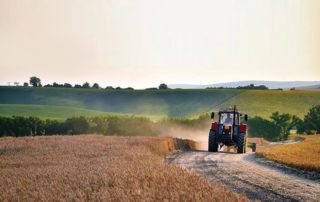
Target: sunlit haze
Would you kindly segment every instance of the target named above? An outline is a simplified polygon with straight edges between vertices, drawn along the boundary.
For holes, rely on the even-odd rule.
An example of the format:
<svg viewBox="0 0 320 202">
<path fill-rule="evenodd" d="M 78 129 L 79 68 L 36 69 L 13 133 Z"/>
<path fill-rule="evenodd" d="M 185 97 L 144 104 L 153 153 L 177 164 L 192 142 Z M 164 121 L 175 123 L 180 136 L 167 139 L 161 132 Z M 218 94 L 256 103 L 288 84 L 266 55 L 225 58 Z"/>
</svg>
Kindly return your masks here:
<svg viewBox="0 0 320 202">
<path fill-rule="evenodd" d="M 0 0 L 0 84 L 17 81 L 23 82 L 33 75 L 40 77 L 44 83 L 65 82 L 81 84 L 85 81 L 98 83 L 103 86 L 111 85 L 116 86 L 142 88 L 156 86 L 163 82 L 170 84 L 184 83 L 195 84 L 208 84 L 222 82 L 244 80 L 320 80 L 320 0 L 314 0 L 27 0 Z"/>
</svg>

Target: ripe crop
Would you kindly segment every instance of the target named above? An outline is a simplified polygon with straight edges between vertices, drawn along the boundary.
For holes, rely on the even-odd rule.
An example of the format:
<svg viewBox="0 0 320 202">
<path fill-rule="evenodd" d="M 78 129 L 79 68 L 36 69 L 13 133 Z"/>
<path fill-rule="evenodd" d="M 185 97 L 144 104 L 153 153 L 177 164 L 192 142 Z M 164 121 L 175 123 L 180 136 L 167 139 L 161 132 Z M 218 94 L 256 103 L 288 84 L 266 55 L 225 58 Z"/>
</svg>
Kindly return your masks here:
<svg viewBox="0 0 320 202">
<path fill-rule="evenodd" d="M 175 141 L 171 138 L 157 137 L 111 137 L 95 135 L 81 135 L 79 136 L 65 136 L 4 138 L 0 138 L 0 201 L 103 201 L 243 201 L 248 200 L 243 196 L 236 195 L 219 184 L 211 184 L 205 180 L 178 167 L 166 165 L 163 156 L 176 149 Z"/>
<path fill-rule="evenodd" d="M 314 170 L 320 171 L 320 135 L 313 135 L 311 136 L 304 136 L 304 141 L 299 143 L 282 145 L 271 147 L 267 147 L 262 149 L 256 153 L 259 156 L 281 163 L 291 166 L 296 167 L 301 169 Z"/>
</svg>

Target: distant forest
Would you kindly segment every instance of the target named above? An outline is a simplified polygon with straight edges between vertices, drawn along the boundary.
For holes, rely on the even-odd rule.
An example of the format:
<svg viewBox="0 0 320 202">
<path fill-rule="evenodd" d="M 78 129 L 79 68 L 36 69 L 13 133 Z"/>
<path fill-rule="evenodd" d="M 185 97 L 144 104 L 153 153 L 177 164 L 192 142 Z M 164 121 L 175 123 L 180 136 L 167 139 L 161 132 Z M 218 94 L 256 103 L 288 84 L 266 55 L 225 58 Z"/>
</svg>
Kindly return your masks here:
<svg viewBox="0 0 320 202">
<path fill-rule="evenodd" d="M 269 90 L 267 89 L 269 88 L 264 85 L 255 86 L 254 84 L 249 84 L 251 85 L 243 86 L 239 86 L 235 88 L 221 87 L 208 87 L 205 89 L 252 89 Z"/>
<path fill-rule="evenodd" d="M 46 87 L 65 88 L 80 88 L 91 89 L 89 88 L 96 89 L 101 89 L 104 87 L 101 87 L 98 83 L 94 83 L 92 86 L 89 82 L 84 82 L 82 85 L 78 84 L 73 85 L 69 83 L 66 83 L 60 84 L 56 82 L 54 82 L 51 84 L 42 85 L 41 80 L 41 79 L 35 76 L 31 77 L 30 77 L 29 84 L 28 82 L 24 82 L 23 85 L 25 87 L 29 87 L 30 84 L 33 87 Z M 119 87 L 108 86 L 104 88 L 108 90 L 134 90 L 134 88 L 130 87 L 123 88 Z M 148 88 L 145 90 L 152 90 L 165 89 L 169 89 L 167 85 L 168 84 L 161 83 L 158 88 L 152 87 L 153 88 Z M 19 83 L 17 82 L 14 83 L 17 87 Z"/>
<path fill-rule="evenodd" d="M 34 87 L 44 87 L 65 88 L 80 88 L 91 89 L 89 88 L 96 89 L 103 89 L 98 83 L 94 83 L 92 86 L 89 82 L 84 82 L 82 85 L 78 84 L 73 85 L 69 83 L 65 83 L 61 84 L 54 82 L 51 84 L 42 85 L 41 80 L 41 79 L 35 76 L 32 77 L 31 76 L 29 82 L 24 82 L 23 85 L 25 87 L 29 87 L 29 85 L 33 86 Z M 251 89 L 262 90 L 266 90 L 270 89 L 268 87 L 264 85 L 260 85 L 256 86 L 253 84 L 249 84 L 251 85 L 243 86 L 239 86 L 235 88 L 227 87 L 208 87 L 205 89 Z M 121 87 L 106 86 L 104 89 L 108 90 L 134 90 L 134 88 L 130 87 L 123 88 Z M 163 83 L 162 83 L 157 87 L 153 87 L 144 89 L 147 90 L 170 89 L 167 84 Z M 16 84 L 18 87 L 19 82 L 15 82 L 15 86 Z M 284 90 L 279 88 L 278 90 Z M 295 89 L 290 89 L 293 90 Z"/>
</svg>

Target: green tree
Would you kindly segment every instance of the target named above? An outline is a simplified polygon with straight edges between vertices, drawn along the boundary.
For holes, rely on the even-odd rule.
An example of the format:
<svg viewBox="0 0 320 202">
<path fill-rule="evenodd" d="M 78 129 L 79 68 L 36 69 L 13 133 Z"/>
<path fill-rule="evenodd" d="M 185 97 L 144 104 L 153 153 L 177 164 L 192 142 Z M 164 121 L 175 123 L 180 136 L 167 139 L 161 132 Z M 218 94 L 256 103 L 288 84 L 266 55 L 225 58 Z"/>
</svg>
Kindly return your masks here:
<svg viewBox="0 0 320 202">
<path fill-rule="evenodd" d="M 92 117 L 94 118 L 89 118 L 89 122 L 90 130 L 91 133 L 106 134 L 108 134 L 108 129 L 109 127 L 108 122 L 108 118 L 106 117 Z"/>
<path fill-rule="evenodd" d="M 169 89 L 167 85 L 163 83 L 159 85 L 159 89 Z"/>
<path fill-rule="evenodd" d="M 12 131 L 12 130 L 14 126 L 12 124 L 12 118 L 4 117 L 0 117 L 0 137 L 5 136 L 7 136 L 14 135 Z"/>
<path fill-rule="evenodd" d="M 60 85 L 58 84 L 59 83 L 53 82 L 52 86 L 55 87 L 60 87 Z"/>
<path fill-rule="evenodd" d="M 269 120 L 261 118 L 262 117 L 255 117 L 248 120 L 248 133 L 250 137 L 262 137 L 270 141 L 278 141 L 280 140 L 280 136 L 281 128 L 278 126 L 273 122 Z"/>
<path fill-rule="evenodd" d="M 40 78 L 33 76 L 34 77 L 30 77 L 30 81 L 29 81 L 32 86 L 35 87 L 41 87 L 41 82 Z"/>
<path fill-rule="evenodd" d="M 90 88 L 90 84 L 87 82 L 86 82 L 81 86 L 84 88 Z"/>
<path fill-rule="evenodd" d="M 88 122 L 86 118 L 82 116 L 78 117 L 69 118 L 65 121 L 65 125 L 66 129 L 67 130 L 69 134 L 83 134 L 88 132 L 90 127 Z"/>
<path fill-rule="evenodd" d="M 108 86 L 104 89 L 109 90 L 113 90 L 115 89 L 111 86 Z"/>
<path fill-rule="evenodd" d="M 99 89 L 100 87 L 98 83 L 94 83 L 92 87 L 93 88 Z"/>
<path fill-rule="evenodd" d="M 17 137 L 22 136 L 24 136 L 31 135 L 31 131 L 30 124 L 28 124 L 28 122 L 27 118 L 23 117 L 13 117 L 11 121 L 11 135 L 13 135 Z"/>
<path fill-rule="evenodd" d="M 64 82 L 63 87 L 68 88 L 72 88 L 72 85 L 68 83 L 65 83 Z"/>
<path fill-rule="evenodd" d="M 44 135 L 44 123 L 40 118 L 36 117 L 29 117 L 27 118 L 26 119 L 28 131 L 29 129 L 28 134 L 35 136 L 36 135 Z"/>
<path fill-rule="evenodd" d="M 304 118 L 304 125 L 306 133 L 309 134 L 313 133 L 313 131 L 320 133 L 320 105 L 315 105 L 317 106 L 312 107 Z"/>
<path fill-rule="evenodd" d="M 304 124 L 303 120 L 298 117 L 295 115 L 293 115 L 292 118 L 291 124 L 291 128 L 295 128 L 297 129 L 297 133 L 299 134 L 303 134 L 305 129 L 304 128 Z"/>
<path fill-rule="evenodd" d="M 286 113 L 282 114 L 279 114 L 279 112 L 276 112 L 272 113 L 271 117 L 270 117 L 274 124 L 276 124 L 279 128 L 280 126 L 280 140 L 284 140 L 288 139 L 292 125 L 292 117 L 291 115 Z"/>
<path fill-rule="evenodd" d="M 65 122 L 60 122 L 56 120 L 51 120 L 49 119 L 45 121 L 45 123 L 44 130 L 46 135 L 50 135 L 65 134 L 67 133 L 66 129 Z"/>
</svg>

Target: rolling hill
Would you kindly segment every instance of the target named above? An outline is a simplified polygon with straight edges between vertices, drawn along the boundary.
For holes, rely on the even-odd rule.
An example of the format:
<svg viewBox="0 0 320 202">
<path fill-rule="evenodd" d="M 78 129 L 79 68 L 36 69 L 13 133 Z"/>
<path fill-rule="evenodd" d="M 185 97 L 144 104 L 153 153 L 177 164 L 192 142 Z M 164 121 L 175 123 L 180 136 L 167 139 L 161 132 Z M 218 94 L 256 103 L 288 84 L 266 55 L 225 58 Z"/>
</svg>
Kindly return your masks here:
<svg viewBox="0 0 320 202">
<path fill-rule="evenodd" d="M 299 90 L 316 90 L 320 91 L 320 83 L 319 85 L 305 86 L 299 87 L 295 89 Z"/>
<path fill-rule="evenodd" d="M 274 112 L 278 111 L 284 113 L 288 113 L 296 115 L 302 118 L 313 105 L 320 104 L 320 91 L 298 91 L 300 90 L 292 91 L 287 91 L 265 90 L 248 90 L 240 94 L 215 107 L 215 109 L 228 107 L 233 104 L 237 104 L 238 108 L 242 111 L 249 114 L 251 116 L 259 116 L 267 118 Z"/>
<path fill-rule="evenodd" d="M 320 103 L 320 91 L 302 91 L 252 90 L 220 89 L 159 90 L 113 90 L 91 89 L 58 88 L 6 87 L 0 87 L 0 115 L 4 116 L 17 115 L 32 115 L 47 118 L 52 118 L 63 119 L 71 116 L 86 115 L 90 116 L 101 115 L 107 115 L 111 113 L 124 114 L 133 114 L 144 115 L 154 117 L 188 117 L 228 107 L 237 104 L 240 110 L 252 116 L 258 115 L 264 117 L 269 117 L 271 113 L 276 111 L 294 114 L 303 117 L 310 107 Z"/>
<path fill-rule="evenodd" d="M 44 119 L 52 119 L 63 120 L 69 117 L 78 116 L 101 116 L 118 115 L 118 114 L 107 112 L 82 108 L 80 108 L 69 106 L 65 106 L 43 105 L 21 104 L 0 104 L 0 115 L 3 116 L 9 117 L 13 115 L 18 116 L 35 116 L 40 117 Z"/>
<path fill-rule="evenodd" d="M 158 116 L 162 117 L 166 116 L 175 117 L 182 117 L 202 113 L 209 110 L 215 106 L 222 103 L 244 91 L 238 90 L 230 90 L 226 91 L 216 90 L 134 90 L 114 90 L 92 89 L 57 88 L 34 88 L 30 87 L 26 88 L 20 87 L 0 87 L 0 104 L 46 105 L 53 106 L 73 107 L 108 112 L 132 114 L 141 114 L 151 116 Z"/>
<path fill-rule="evenodd" d="M 280 88 L 284 89 L 297 88 L 301 87 L 308 86 L 320 85 L 320 81 L 265 81 L 253 80 L 250 80 L 246 81 L 239 81 L 233 82 L 219 83 L 204 85 L 181 84 L 173 84 L 168 86 L 171 88 L 192 89 L 204 89 L 208 87 L 219 88 L 219 87 L 230 88 L 235 88 L 239 86 L 247 86 L 251 84 L 254 84 L 255 86 L 264 85 L 268 87 L 270 89 L 276 89 Z"/>
</svg>

